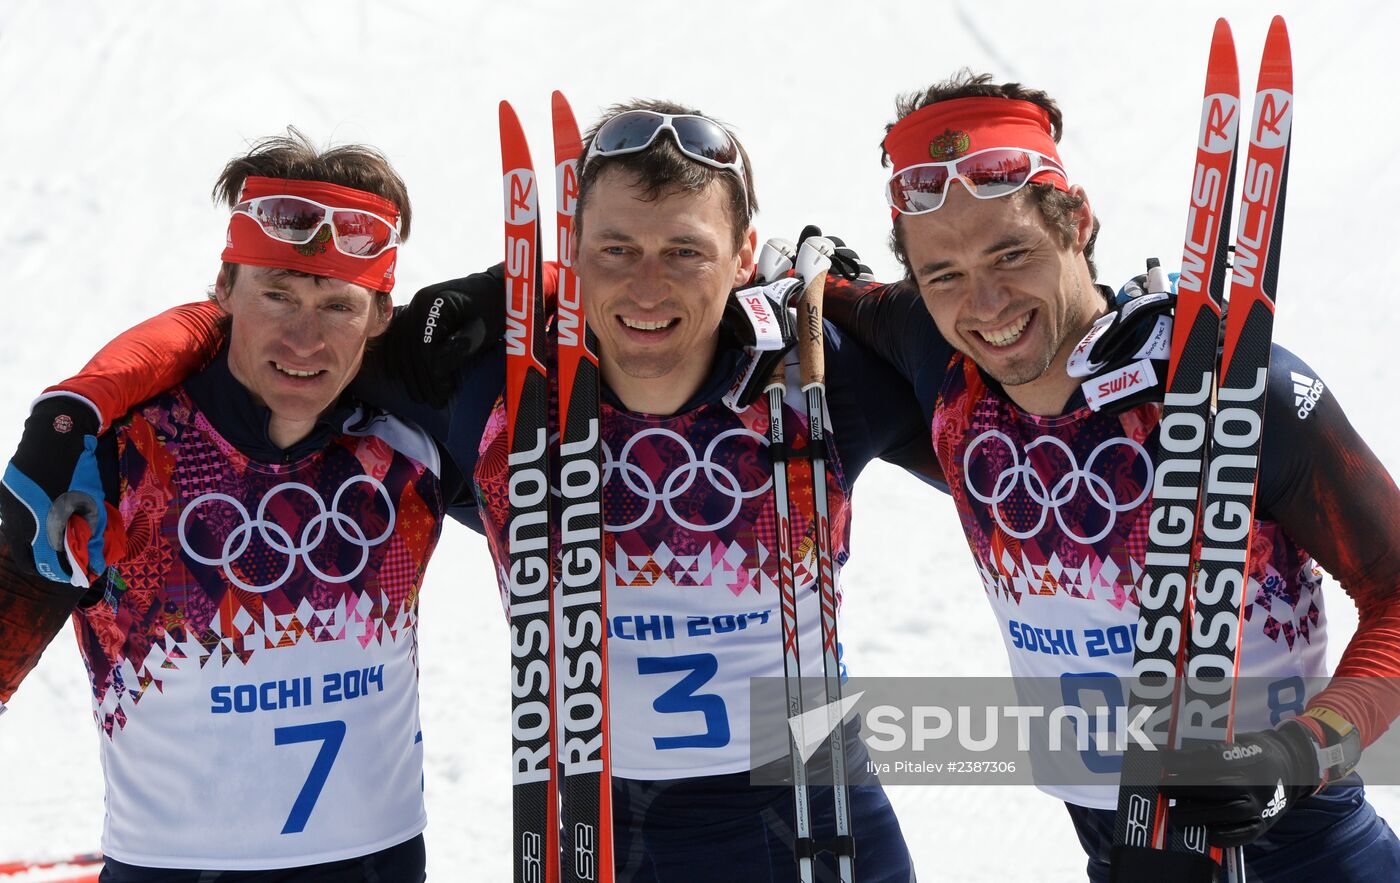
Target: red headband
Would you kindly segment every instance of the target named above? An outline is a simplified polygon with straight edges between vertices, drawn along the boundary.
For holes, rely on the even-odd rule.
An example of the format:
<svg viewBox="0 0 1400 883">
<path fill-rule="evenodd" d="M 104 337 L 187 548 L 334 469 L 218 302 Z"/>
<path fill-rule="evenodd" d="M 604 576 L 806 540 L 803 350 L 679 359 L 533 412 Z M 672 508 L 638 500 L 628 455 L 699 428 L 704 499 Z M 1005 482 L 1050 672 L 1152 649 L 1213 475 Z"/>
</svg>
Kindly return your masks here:
<svg viewBox="0 0 1400 883">
<path fill-rule="evenodd" d="M 377 291 L 390 292 L 393 287 L 398 247 L 392 247 L 374 258 L 359 258 L 341 253 L 332 242 L 326 241 L 295 245 L 269 237 L 252 217 L 240 212 L 231 215 L 227 232 L 226 246 L 221 258 L 224 262 L 287 269 L 339 279 Z M 320 181 L 272 178 L 250 176 L 245 180 L 239 202 L 261 197 L 283 195 L 303 197 L 331 207 L 363 210 L 378 215 L 397 227 L 399 216 L 398 208 L 386 199 L 364 191 Z"/>
<path fill-rule="evenodd" d="M 1058 155 L 1048 115 L 1044 108 L 1029 101 L 992 97 L 970 97 L 938 102 L 926 106 L 898 121 L 885 137 L 884 146 L 896 174 L 907 167 L 933 162 L 945 162 L 988 148 L 1009 147 L 1031 150 L 1051 158 L 1064 167 Z M 1069 183 L 1057 174 L 1050 174 L 1044 179 L 1060 190 L 1069 191 Z"/>
</svg>

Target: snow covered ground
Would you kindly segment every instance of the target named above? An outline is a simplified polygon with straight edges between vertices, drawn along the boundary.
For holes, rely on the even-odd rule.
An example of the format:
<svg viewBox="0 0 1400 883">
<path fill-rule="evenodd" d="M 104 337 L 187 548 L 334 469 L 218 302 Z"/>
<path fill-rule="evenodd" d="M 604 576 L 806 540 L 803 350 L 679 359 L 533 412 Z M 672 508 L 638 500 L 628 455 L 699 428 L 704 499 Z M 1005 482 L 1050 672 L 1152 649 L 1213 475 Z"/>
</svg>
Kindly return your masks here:
<svg viewBox="0 0 1400 883">
<path fill-rule="evenodd" d="M 1278 3 L 1028 3 L 991 2 L 652 4 L 329 0 L 111 4 L 67 0 L 0 0 L 0 248 L 6 318 L 0 328 L 0 452 L 8 457 L 32 395 L 75 369 L 115 331 L 168 305 L 200 297 L 215 274 L 226 216 L 207 199 L 215 174 L 252 139 L 294 124 L 318 140 L 365 141 L 385 150 L 409 182 L 418 216 L 399 268 L 401 294 L 498 260 L 500 237 L 496 101 L 511 99 L 544 158 L 549 90 L 563 87 L 586 122 L 607 104 L 634 96 L 675 97 L 735 124 L 757 168 L 761 235 L 789 235 L 814 222 L 854 243 L 882 276 L 892 276 L 878 145 L 897 93 L 922 87 L 964 65 L 1050 90 L 1066 111 L 1065 161 L 1101 216 L 1100 276 L 1116 285 L 1156 254 L 1173 264 L 1179 251 L 1205 55 L 1214 16 L 1232 18 L 1248 90 L 1270 12 L 1285 13 L 1293 36 L 1298 106 L 1276 335 L 1318 369 L 1387 466 L 1400 470 L 1400 439 L 1389 396 L 1400 382 L 1391 342 L 1400 334 L 1400 301 L 1386 292 L 1400 274 L 1394 213 L 1400 201 L 1400 138 L 1385 107 L 1397 86 L 1392 39 L 1400 29 L 1400 8 L 1388 2 Z M 435 880 L 508 880 L 507 661 L 500 611 L 483 541 L 455 525 L 447 530 L 423 596 L 422 653 L 430 873 Z M 854 674 L 1006 674 L 1005 656 L 950 505 L 893 470 L 874 467 L 861 482 L 842 636 Z M 0 857 L 59 855 L 96 848 L 102 817 L 101 778 L 82 667 L 65 632 L 0 721 Z M 1029 788 L 905 787 L 891 793 L 924 880 L 1070 880 L 1082 877 L 1082 856 L 1061 805 Z M 1334 661 L 1355 623 L 1345 596 L 1331 585 Z M 1400 819 L 1400 788 L 1371 789 L 1382 814 Z"/>
</svg>

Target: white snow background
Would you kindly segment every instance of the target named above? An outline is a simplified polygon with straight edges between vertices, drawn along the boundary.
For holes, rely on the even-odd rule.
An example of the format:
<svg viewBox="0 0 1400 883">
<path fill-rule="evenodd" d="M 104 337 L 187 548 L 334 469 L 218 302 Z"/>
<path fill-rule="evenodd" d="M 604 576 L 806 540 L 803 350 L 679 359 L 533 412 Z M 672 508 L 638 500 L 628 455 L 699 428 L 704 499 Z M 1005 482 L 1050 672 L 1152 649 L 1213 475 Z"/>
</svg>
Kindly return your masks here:
<svg viewBox="0 0 1400 883">
<path fill-rule="evenodd" d="M 1276 336 L 1312 363 L 1387 466 L 1400 469 L 1395 403 L 1400 307 L 1388 288 L 1400 278 L 1400 249 L 1395 248 L 1399 147 L 1393 118 L 1400 7 L 1384 2 L 944 3 L 548 3 L 319 0 L 256 2 L 0 0 L 0 261 L 5 317 L 0 328 L 0 455 L 9 455 L 34 394 L 75 370 L 113 333 L 169 305 L 200 298 L 216 273 L 227 214 L 211 205 L 208 192 L 223 163 L 256 138 L 295 124 L 318 141 L 365 142 L 384 149 L 408 182 L 417 216 L 400 261 L 398 296 L 498 261 L 502 245 L 496 101 L 509 98 L 523 117 L 539 169 L 549 166 L 549 91 L 563 88 L 586 126 L 605 105 L 634 96 L 673 97 L 733 123 L 752 157 L 760 200 L 759 234 L 793 237 L 808 222 L 845 237 L 885 279 L 894 276 L 878 146 L 897 93 L 921 88 L 965 65 L 1049 90 L 1065 109 L 1064 160 L 1101 218 L 1100 278 L 1116 286 L 1156 254 L 1175 267 L 1180 251 L 1205 58 L 1215 15 L 1232 18 L 1248 95 L 1271 12 L 1285 13 L 1293 39 L 1297 108 Z M 454 524 L 446 529 L 423 594 L 421 647 L 431 880 L 509 880 L 507 636 L 483 540 Z M 860 481 L 841 635 L 853 675 L 1005 675 L 1005 653 L 949 501 L 883 465 Z M 102 822 L 102 778 L 83 667 L 65 630 L 0 720 L 0 860 L 95 850 Z M 893 787 L 891 793 L 923 881 L 1082 880 L 1084 860 L 1061 804 L 1027 787 Z M 1349 601 L 1333 582 L 1328 589 L 1334 663 L 1356 623 Z M 1370 789 L 1383 814 L 1400 818 L 1400 788 Z"/>
</svg>

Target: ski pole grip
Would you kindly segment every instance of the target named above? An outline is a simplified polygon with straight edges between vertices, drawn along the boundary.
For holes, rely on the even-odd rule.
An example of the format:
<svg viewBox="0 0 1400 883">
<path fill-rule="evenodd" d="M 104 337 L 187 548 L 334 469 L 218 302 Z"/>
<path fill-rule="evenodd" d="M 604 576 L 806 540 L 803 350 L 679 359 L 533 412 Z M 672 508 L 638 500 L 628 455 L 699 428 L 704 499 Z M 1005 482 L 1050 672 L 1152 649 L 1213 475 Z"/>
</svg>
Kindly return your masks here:
<svg viewBox="0 0 1400 883">
<path fill-rule="evenodd" d="M 798 347 L 800 366 L 801 385 L 804 390 L 814 385 L 825 385 L 823 310 L 824 289 L 835 246 L 831 241 L 823 237 L 812 237 L 803 241 L 799 249 L 796 267 L 797 273 L 804 283 L 804 291 L 798 306 Z"/>
<path fill-rule="evenodd" d="M 784 388 L 786 385 L 786 367 L 783 359 L 778 359 L 774 366 L 767 383 L 764 388 L 765 392 L 777 388 Z"/>
<path fill-rule="evenodd" d="M 824 290 L 827 272 L 823 269 L 809 280 L 798 306 L 798 343 L 801 383 L 803 389 L 825 382 L 823 308 Z"/>
</svg>

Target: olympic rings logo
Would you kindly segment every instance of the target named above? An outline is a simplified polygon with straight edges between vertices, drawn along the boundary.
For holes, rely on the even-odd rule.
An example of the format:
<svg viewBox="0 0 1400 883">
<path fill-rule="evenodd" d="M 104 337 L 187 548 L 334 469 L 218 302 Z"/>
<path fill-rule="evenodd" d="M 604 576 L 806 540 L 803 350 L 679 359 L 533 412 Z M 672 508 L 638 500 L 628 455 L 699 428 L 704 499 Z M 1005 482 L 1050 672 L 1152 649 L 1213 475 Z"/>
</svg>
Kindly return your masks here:
<svg viewBox="0 0 1400 883">
<path fill-rule="evenodd" d="M 965 482 L 969 492 L 978 500 L 989 505 L 996 521 L 1011 536 L 1021 541 L 1036 536 L 1045 525 L 1052 510 L 1060 528 L 1070 539 L 1085 545 L 1092 545 L 1107 536 L 1115 526 L 1118 515 L 1133 509 L 1145 501 L 1152 491 L 1153 465 L 1148 453 L 1137 441 L 1124 437 L 1111 438 L 1100 443 L 1090 454 L 1081 469 L 1071 448 L 1057 437 L 1041 436 L 1025 446 L 1026 462 L 1012 439 L 995 428 L 977 436 L 966 449 L 963 460 Z M 1122 445 L 1136 452 L 1147 471 L 1141 492 L 1129 502 L 1119 504 L 1114 487 L 1102 476 L 1094 473 L 1094 466 L 1100 455 L 1111 447 Z M 1080 536 L 1065 520 L 1062 507 L 1078 494 L 1081 482 L 1091 498 L 1107 512 L 1107 518 L 1102 528 L 1091 536 Z M 1004 444 L 1012 463 L 998 475 L 990 492 L 983 492 L 973 485 L 971 463 L 985 442 Z M 1003 516 L 1002 505 L 1019 486 L 1023 488 L 1025 495 L 1040 506 L 1039 517 L 1034 527 L 1023 531 L 1013 528 Z M 1029 460 L 1030 451 L 1047 444 L 1061 451 L 1070 467 L 1050 489 Z"/>
<path fill-rule="evenodd" d="M 605 486 L 617 472 L 629 491 L 647 503 L 641 515 L 626 524 L 606 524 L 607 529 L 613 532 L 629 531 L 645 523 L 661 504 L 674 523 L 693 531 L 717 531 L 731 523 L 739 514 L 745 501 L 766 493 L 772 486 L 771 473 L 758 488 L 745 490 L 734 473 L 713 459 L 716 449 L 727 438 L 753 438 L 763 445 L 768 442 L 763 435 L 744 428 L 729 429 L 716 435 L 705 448 L 703 456 L 697 458 L 695 449 L 686 438 L 668 429 L 653 426 L 640 432 L 628 439 L 616 459 L 607 445 L 603 443 Z M 715 523 L 695 523 L 683 517 L 673 504 L 688 493 L 701 473 L 705 476 L 710 492 L 730 499 L 729 511 Z M 669 439 L 686 454 L 687 461 L 656 480 L 641 466 L 631 461 L 634 445 L 651 435 Z M 659 490 L 655 480 L 662 482 Z"/>
<path fill-rule="evenodd" d="M 259 503 L 255 517 L 251 517 L 241 501 L 227 494 L 211 492 L 197 498 L 181 512 L 177 530 L 182 549 L 193 559 L 202 564 L 221 567 L 226 578 L 242 590 L 262 594 L 278 588 L 291 576 L 299 558 L 318 579 L 328 583 L 346 583 L 358 577 L 368 564 L 371 548 L 385 542 L 394 532 L 396 513 L 389 493 L 382 483 L 367 474 L 347 479 L 336 492 L 329 509 L 315 488 L 296 482 L 285 482 L 270 489 Z M 187 539 L 186 528 L 188 520 L 198 508 L 218 503 L 226 504 L 239 513 L 242 522 L 224 538 L 220 557 L 207 557 L 195 551 Z M 368 484 L 383 498 L 388 510 L 387 526 L 378 537 L 367 538 L 357 520 L 339 510 L 342 498 L 349 488 L 358 483 Z M 247 551 L 255 531 L 268 547 L 287 556 L 286 564 L 280 576 L 273 582 L 260 586 L 251 585 L 239 578 L 230 565 Z M 266 517 L 269 505 L 282 492 L 298 492 L 306 495 L 315 503 L 318 513 L 304 525 L 296 542 L 285 528 Z M 360 548 L 360 562 L 348 572 L 340 575 L 326 573 L 318 568 L 310 556 L 326 538 L 328 525 L 333 526 L 343 541 Z"/>
</svg>

